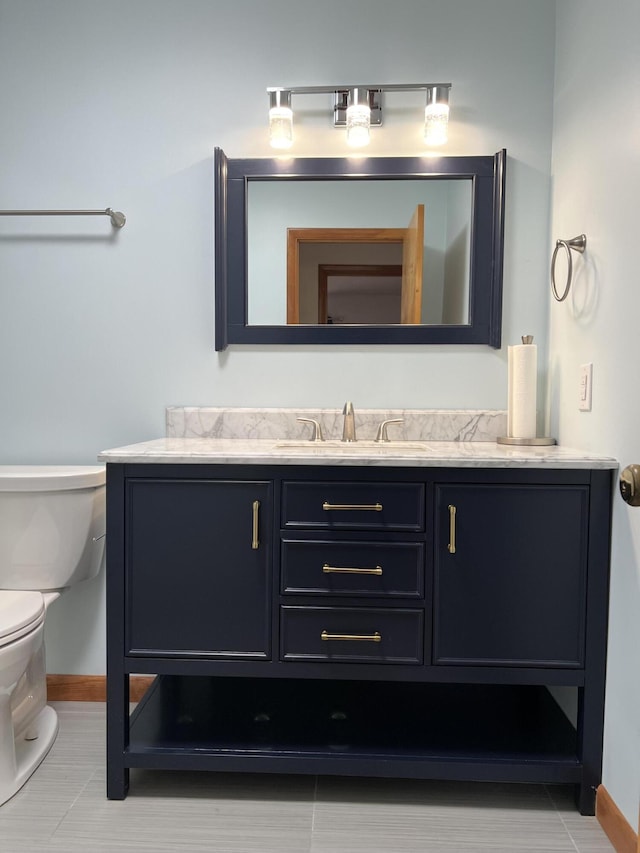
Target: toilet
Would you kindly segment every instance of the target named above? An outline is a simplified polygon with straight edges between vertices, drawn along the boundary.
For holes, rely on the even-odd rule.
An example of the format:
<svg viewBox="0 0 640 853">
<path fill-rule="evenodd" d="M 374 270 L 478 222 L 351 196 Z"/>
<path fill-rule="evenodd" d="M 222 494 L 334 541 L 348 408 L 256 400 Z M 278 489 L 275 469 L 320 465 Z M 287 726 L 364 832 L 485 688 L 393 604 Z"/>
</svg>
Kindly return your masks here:
<svg viewBox="0 0 640 853">
<path fill-rule="evenodd" d="M 43 760 L 54 742 L 58 729 L 57 714 L 46 703 L 46 674 L 43 636 L 47 609 L 65 589 L 97 574 L 103 560 L 105 524 L 105 470 L 104 466 L 0 465 L 0 806 L 22 787 Z"/>
</svg>

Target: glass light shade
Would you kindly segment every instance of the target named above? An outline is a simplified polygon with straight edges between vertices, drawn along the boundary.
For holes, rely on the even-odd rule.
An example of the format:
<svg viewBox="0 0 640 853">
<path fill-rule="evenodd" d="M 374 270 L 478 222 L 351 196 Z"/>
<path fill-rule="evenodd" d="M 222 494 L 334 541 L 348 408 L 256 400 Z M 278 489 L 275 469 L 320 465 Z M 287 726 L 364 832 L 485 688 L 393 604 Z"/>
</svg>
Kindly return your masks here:
<svg viewBox="0 0 640 853">
<path fill-rule="evenodd" d="M 293 143 L 293 113 L 291 108 L 283 106 L 276 106 L 269 109 L 269 125 L 270 141 L 271 147 L 278 149 L 287 149 L 291 147 Z"/>
<path fill-rule="evenodd" d="M 449 105 L 445 103 L 431 103 L 426 106 L 425 111 L 424 142 L 430 146 L 436 146 L 441 145 L 447 142 L 448 136 Z"/>
<path fill-rule="evenodd" d="M 347 144 L 353 147 L 360 147 L 368 145 L 370 140 L 370 117 L 371 111 L 369 106 L 364 104 L 353 104 L 347 107 L 346 115 Z"/>
</svg>

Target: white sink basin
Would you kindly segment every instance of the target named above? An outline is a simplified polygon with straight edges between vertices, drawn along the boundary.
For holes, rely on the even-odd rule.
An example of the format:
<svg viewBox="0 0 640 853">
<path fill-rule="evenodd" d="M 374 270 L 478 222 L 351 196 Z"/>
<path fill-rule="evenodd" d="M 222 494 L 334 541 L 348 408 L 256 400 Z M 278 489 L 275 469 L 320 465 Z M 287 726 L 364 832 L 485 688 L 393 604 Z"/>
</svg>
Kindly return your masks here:
<svg viewBox="0 0 640 853">
<path fill-rule="evenodd" d="M 304 450 L 316 453 L 338 454 L 365 454 L 369 455 L 382 454 L 395 454 L 427 452 L 431 449 L 428 443 L 392 440 L 384 442 L 377 442 L 371 439 L 359 440 L 355 442 L 344 442 L 338 439 L 327 440 L 320 442 L 308 440 L 289 439 L 276 442 L 274 446 L 277 449 Z"/>
</svg>

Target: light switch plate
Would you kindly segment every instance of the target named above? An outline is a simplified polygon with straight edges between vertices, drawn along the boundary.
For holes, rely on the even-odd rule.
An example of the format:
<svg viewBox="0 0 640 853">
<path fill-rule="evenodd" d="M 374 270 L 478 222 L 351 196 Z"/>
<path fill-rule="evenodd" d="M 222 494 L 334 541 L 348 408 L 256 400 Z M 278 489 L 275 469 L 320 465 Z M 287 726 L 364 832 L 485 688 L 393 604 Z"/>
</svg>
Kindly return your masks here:
<svg viewBox="0 0 640 853">
<path fill-rule="evenodd" d="M 588 363 L 580 366 L 578 407 L 580 411 L 591 411 L 592 407 L 592 386 L 593 364 Z"/>
</svg>

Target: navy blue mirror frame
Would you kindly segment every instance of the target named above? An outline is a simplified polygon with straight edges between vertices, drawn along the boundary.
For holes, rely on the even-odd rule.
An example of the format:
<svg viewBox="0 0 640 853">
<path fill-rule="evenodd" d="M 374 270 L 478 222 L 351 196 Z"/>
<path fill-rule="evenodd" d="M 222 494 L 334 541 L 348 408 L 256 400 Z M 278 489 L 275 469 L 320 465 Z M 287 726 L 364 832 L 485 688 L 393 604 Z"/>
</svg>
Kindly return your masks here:
<svg viewBox="0 0 640 853">
<path fill-rule="evenodd" d="M 215 279 L 215 349 L 221 351 L 231 344 L 485 344 L 498 349 L 501 344 L 502 294 L 506 150 L 502 149 L 493 156 L 471 156 L 428 158 L 368 158 L 356 160 L 337 158 L 249 159 L 228 159 L 220 147 L 214 149 Z M 469 325 L 377 325 L 373 326 L 289 325 L 248 325 L 247 234 L 247 201 L 249 180 L 272 180 L 281 178 L 290 180 L 425 179 L 472 179 L 472 207 Z"/>
</svg>

